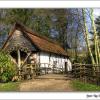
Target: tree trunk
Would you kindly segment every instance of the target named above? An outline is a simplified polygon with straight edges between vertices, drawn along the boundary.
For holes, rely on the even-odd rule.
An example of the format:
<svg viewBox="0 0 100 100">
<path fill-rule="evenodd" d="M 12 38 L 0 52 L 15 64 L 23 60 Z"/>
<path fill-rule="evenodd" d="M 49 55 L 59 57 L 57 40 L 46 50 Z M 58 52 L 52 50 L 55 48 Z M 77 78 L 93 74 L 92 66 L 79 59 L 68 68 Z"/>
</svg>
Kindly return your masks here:
<svg viewBox="0 0 100 100">
<path fill-rule="evenodd" d="M 96 60 L 96 64 L 100 63 L 99 60 L 100 62 L 100 54 L 99 50 L 100 52 L 99 48 L 97 35 L 95 24 L 94 22 L 93 9 L 91 9 L 91 13 L 90 16 L 92 24 L 92 26 L 94 34 L 94 40 L 95 52 Z"/>
<path fill-rule="evenodd" d="M 88 36 L 89 34 L 88 29 L 86 23 L 86 15 L 85 8 L 83 8 L 82 11 L 84 24 L 85 32 L 84 31 L 86 42 L 88 51 L 91 58 L 92 64 L 95 64 L 95 62 L 91 49 L 89 42 L 89 37 Z"/>
</svg>

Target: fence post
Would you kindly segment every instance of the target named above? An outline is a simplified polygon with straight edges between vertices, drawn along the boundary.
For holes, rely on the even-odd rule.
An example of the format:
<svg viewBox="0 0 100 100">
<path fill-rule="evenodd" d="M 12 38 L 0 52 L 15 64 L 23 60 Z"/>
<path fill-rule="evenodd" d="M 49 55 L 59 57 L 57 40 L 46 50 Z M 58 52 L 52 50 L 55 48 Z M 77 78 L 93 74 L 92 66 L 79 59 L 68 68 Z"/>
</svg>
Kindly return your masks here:
<svg viewBox="0 0 100 100">
<path fill-rule="evenodd" d="M 81 69 L 81 65 L 79 67 L 79 71 L 80 77 L 79 77 L 81 81 L 81 73 L 82 75 Z"/>
<path fill-rule="evenodd" d="M 76 65 L 74 65 L 74 73 L 76 79 Z"/>
<path fill-rule="evenodd" d="M 84 67 L 84 74 L 83 72 L 84 77 L 84 81 L 86 84 L 86 66 L 84 64 L 83 69 Z"/>
</svg>

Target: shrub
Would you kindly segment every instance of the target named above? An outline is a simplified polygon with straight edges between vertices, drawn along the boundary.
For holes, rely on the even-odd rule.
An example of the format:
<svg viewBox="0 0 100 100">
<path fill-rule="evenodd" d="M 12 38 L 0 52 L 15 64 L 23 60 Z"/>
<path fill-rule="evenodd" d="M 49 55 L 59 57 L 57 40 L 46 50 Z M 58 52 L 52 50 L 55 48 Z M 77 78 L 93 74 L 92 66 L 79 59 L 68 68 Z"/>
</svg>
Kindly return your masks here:
<svg viewBox="0 0 100 100">
<path fill-rule="evenodd" d="M 2 82 L 6 82 L 11 81 L 13 77 L 16 73 L 16 69 L 15 65 L 11 60 L 11 58 L 9 54 L 5 52 L 0 52 L 0 81 Z"/>
</svg>

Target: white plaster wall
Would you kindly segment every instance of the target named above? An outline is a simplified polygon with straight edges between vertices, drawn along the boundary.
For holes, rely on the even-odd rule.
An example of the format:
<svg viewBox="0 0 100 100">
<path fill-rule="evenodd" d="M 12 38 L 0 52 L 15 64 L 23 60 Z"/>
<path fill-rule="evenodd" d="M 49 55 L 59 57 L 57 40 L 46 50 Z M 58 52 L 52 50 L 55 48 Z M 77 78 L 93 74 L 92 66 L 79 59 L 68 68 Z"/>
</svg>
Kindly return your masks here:
<svg viewBox="0 0 100 100">
<path fill-rule="evenodd" d="M 49 55 L 51 54 L 44 52 L 40 52 L 40 60 L 41 66 L 40 67 L 48 67 L 49 61 Z M 45 66 L 44 65 L 45 62 Z"/>
<path fill-rule="evenodd" d="M 57 66 L 55 67 L 60 68 L 64 71 L 65 69 L 65 62 L 67 62 L 67 58 L 65 58 L 62 56 L 57 55 L 44 52 L 41 52 L 40 55 L 40 60 L 41 66 L 40 67 L 46 67 L 53 68 L 53 65 L 54 61 L 57 61 Z M 45 62 L 45 66 L 44 65 Z M 49 67 L 48 65 L 49 63 Z M 42 65 L 42 63 L 43 63 L 43 64 Z"/>
<path fill-rule="evenodd" d="M 36 60 L 38 64 L 40 61 L 39 62 L 40 58 L 39 56 L 40 56 L 38 52 L 37 55 L 37 59 Z"/>
<path fill-rule="evenodd" d="M 51 69 L 53 66 L 53 62 L 56 61 L 56 58 L 54 54 L 51 54 L 50 59 L 50 65 Z"/>
<path fill-rule="evenodd" d="M 62 57 L 62 68 L 65 69 L 65 59 L 66 58 Z"/>
<path fill-rule="evenodd" d="M 64 63 L 65 61 L 64 57 L 57 55 L 51 54 L 50 60 L 50 64 L 51 66 L 49 67 L 53 67 L 53 62 L 56 61 L 57 61 L 57 67 L 60 68 L 64 68 Z"/>
<path fill-rule="evenodd" d="M 59 68 L 63 68 L 62 57 L 60 56 L 57 58 L 59 59 L 58 62 L 58 66 Z"/>
</svg>

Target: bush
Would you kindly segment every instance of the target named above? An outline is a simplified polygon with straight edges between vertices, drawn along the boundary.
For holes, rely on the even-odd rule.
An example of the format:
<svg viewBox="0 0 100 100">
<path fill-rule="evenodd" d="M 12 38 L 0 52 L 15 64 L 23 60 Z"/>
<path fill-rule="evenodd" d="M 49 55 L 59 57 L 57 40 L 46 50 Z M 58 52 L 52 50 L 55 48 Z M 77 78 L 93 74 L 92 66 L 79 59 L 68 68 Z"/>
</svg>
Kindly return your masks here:
<svg viewBox="0 0 100 100">
<path fill-rule="evenodd" d="M 4 52 L 0 52 L 0 81 L 2 82 L 6 82 L 11 81 L 13 77 L 16 73 L 16 69 L 15 65 L 11 60 L 11 58 L 9 54 Z"/>
</svg>

